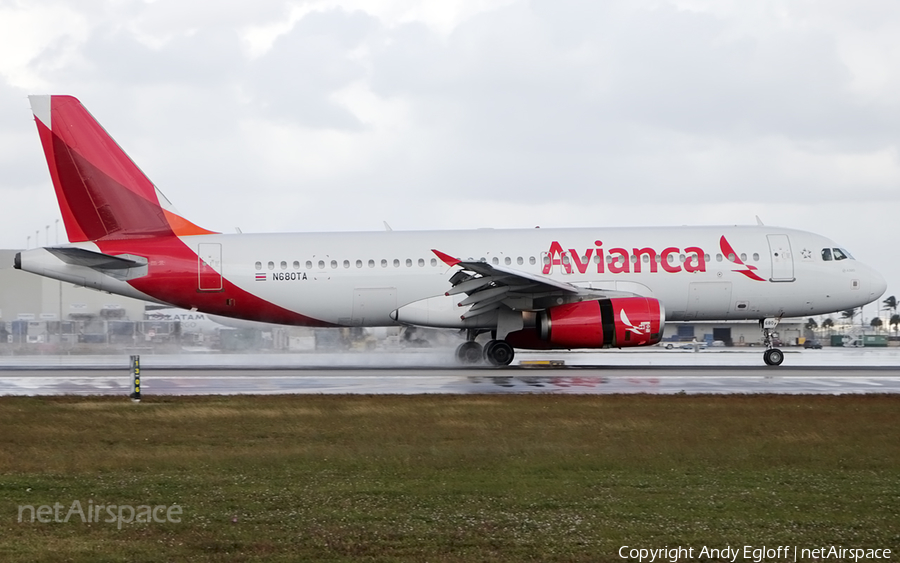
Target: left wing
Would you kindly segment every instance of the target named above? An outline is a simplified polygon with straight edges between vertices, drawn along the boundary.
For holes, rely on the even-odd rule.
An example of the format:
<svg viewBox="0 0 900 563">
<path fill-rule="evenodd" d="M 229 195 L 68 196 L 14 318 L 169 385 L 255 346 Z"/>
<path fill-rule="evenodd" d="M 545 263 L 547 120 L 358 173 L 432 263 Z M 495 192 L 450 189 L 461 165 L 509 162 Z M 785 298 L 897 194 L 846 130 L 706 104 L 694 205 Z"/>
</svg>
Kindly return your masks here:
<svg viewBox="0 0 900 563">
<path fill-rule="evenodd" d="M 432 252 L 448 266 L 461 268 L 450 277 L 451 288 L 445 295 L 452 295 L 464 293 L 468 296 L 459 303 L 461 307 L 471 305 L 468 311 L 462 315 L 462 319 L 469 319 L 507 306 L 510 310 L 529 311 L 541 310 L 560 304 L 619 296 L 634 296 L 632 293 L 585 288 L 550 278 L 496 265 L 481 261 L 463 261 L 433 248 Z"/>
</svg>

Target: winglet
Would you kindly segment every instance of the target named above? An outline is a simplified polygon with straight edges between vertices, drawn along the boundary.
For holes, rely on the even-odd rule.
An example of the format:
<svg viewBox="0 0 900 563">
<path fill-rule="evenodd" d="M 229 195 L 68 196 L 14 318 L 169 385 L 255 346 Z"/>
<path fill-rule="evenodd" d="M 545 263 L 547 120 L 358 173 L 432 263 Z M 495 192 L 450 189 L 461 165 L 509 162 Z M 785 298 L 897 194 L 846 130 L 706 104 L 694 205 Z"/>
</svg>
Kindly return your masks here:
<svg viewBox="0 0 900 563">
<path fill-rule="evenodd" d="M 435 249 L 432 249 L 432 252 L 446 264 L 449 266 L 455 266 L 461 262 L 460 260 L 449 255 L 439 251 Z"/>
</svg>

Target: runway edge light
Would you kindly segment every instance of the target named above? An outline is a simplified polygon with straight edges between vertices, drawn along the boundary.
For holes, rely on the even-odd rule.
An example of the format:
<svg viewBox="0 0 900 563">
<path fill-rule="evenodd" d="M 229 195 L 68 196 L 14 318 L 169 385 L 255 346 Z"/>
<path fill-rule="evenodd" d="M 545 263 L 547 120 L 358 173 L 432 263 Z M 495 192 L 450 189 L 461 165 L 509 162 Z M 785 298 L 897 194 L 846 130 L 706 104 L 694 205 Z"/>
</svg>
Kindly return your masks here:
<svg viewBox="0 0 900 563">
<path fill-rule="evenodd" d="M 139 355 L 132 355 L 130 359 L 132 382 L 132 393 L 129 395 L 133 402 L 140 402 L 141 398 L 140 363 Z"/>
</svg>

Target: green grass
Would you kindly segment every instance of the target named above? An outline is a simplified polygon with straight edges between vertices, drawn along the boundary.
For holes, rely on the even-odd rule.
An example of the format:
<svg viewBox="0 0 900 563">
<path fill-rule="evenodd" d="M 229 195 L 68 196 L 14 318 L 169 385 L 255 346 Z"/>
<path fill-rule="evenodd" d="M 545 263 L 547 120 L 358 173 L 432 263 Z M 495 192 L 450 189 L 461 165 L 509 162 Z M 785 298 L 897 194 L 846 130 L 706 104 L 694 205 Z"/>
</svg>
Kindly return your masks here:
<svg viewBox="0 0 900 563">
<path fill-rule="evenodd" d="M 136 405 L 123 398 L 0 398 L 0 561 L 618 561 L 618 547 L 793 545 L 809 547 L 828 545 L 900 548 L 900 396 L 580 396 L 510 395 L 506 396 L 273 396 L 152 398 Z M 184 512 L 182 523 L 114 524 L 16 522 L 19 505 L 70 505 L 75 499 L 86 504 L 180 505 Z"/>
</svg>

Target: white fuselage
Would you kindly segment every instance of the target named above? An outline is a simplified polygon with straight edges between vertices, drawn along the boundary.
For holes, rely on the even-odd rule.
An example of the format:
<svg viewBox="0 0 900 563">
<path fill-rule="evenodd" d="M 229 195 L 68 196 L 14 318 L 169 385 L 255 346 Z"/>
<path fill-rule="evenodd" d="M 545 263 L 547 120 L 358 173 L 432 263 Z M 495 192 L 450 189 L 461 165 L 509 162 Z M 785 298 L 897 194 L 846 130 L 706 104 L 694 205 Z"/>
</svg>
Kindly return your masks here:
<svg viewBox="0 0 900 563">
<path fill-rule="evenodd" d="M 208 235 L 184 240 L 190 244 L 222 244 L 221 274 L 245 290 L 295 312 L 333 324 L 372 326 L 396 324 L 389 315 L 397 308 L 445 293 L 452 270 L 432 253 L 432 248 L 466 260 L 479 260 L 575 284 L 657 298 L 664 304 L 668 320 L 715 319 L 756 319 L 768 317 L 816 315 L 856 307 L 878 298 L 885 289 L 880 275 L 853 259 L 824 261 L 823 249 L 838 248 L 833 242 L 816 234 L 786 229 L 756 226 L 726 227 L 501 230 L 231 235 Z M 747 269 L 729 260 L 719 247 L 722 235 L 762 281 L 736 271 Z M 788 247 L 775 249 L 770 242 L 769 236 L 785 235 Z M 465 326 L 454 314 L 457 324 L 445 321 L 431 323 L 440 326 Z M 548 254 L 556 241 L 566 254 Z M 689 249 L 702 249 L 702 258 Z"/>
<path fill-rule="evenodd" d="M 433 248 L 464 260 L 483 260 L 494 265 L 594 289 L 656 298 L 664 305 L 667 320 L 722 320 L 814 315 L 850 309 L 878 299 L 886 287 L 883 278 L 871 268 L 851 258 L 834 260 L 838 246 L 827 238 L 808 232 L 764 226 L 732 227 L 587 228 L 500 230 L 203 235 L 180 239 L 215 271 L 182 273 L 196 278 L 199 286 L 216 287 L 210 273 L 267 302 L 325 324 L 345 326 L 383 326 L 403 323 L 448 327 L 489 326 L 496 318 L 464 321 L 459 316 L 466 310 L 455 306 L 463 296 L 443 298 L 453 271 L 432 252 Z M 42 249 L 23 252 L 22 269 L 46 275 L 108 291 L 204 311 L 203 302 L 193 296 L 204 292 L 185 292 L 176 299 L 147 289 L 136 290 L 128 283 L 84 267 L 62 263 Z M 431 314 L 392 318 L 393 311 L 427 301 Z M 151 275 L 166 260 L 146 251 Z M 102 247 L 89 242 L 72 245 L 97 251 Z M 723 236 L 732 252 L 723 252 Z"/>
</svg>

